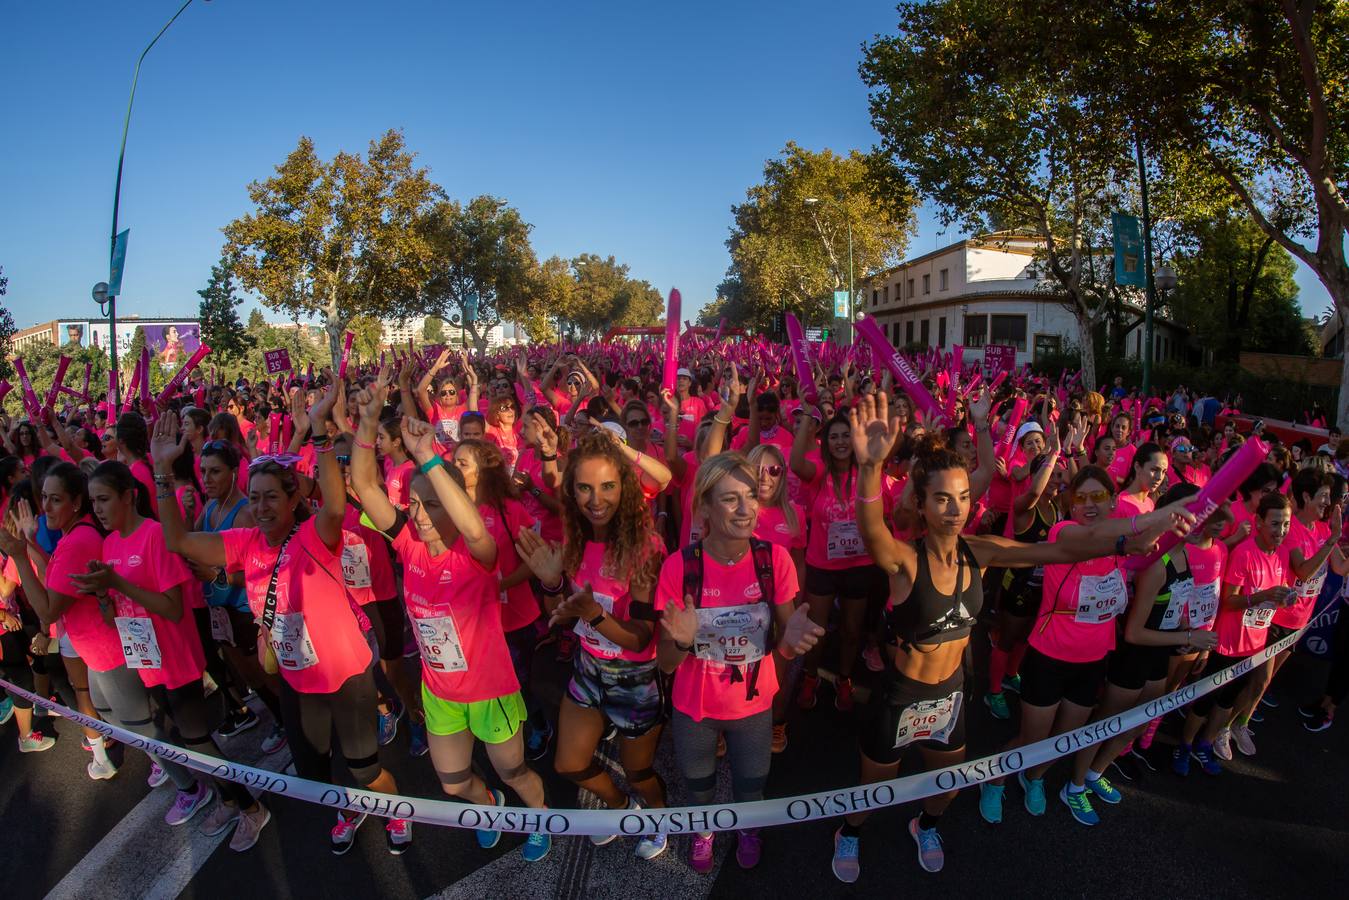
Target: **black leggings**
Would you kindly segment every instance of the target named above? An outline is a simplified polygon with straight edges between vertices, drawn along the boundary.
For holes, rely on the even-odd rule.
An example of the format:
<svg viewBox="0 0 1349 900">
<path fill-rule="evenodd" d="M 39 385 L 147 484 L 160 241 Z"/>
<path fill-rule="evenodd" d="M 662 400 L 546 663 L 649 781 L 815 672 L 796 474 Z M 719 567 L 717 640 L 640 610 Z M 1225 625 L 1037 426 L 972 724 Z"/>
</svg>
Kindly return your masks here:
<svg viewBox="0 0 1349 900">
<path fill-rule="evenodd" d="M 188 749 L 215 757 L 226 758 L 211 735 L 213 714 L 208 705 L 201 679 L 196 679 L 180 687 L 170 689 L 160 685 L 149 689 L 151 699 L 171 718 L 173 725 L 171 736 Z M 252 807 L 254 801 L 252 795 L 240 784 L 215 778 L 214 780 L 221 797 L 244 808 Z"/>
<path fill-rule="evenodd" d="M 366 670 L 348 679 L 334 692 L 325 694 L 303 693 L 296 691 L 283 676 L 280 699 L 283 719 L 297 773 L 301 777 L 322 782 L 331 780 L 331 759 L 332 737 L 335 730 L 347 768 L 359 786 L 368 785 L 378 777 L 382 768 L 378 757 L 377 694 L 373 673 L 374 660 Z"/>
</svg>

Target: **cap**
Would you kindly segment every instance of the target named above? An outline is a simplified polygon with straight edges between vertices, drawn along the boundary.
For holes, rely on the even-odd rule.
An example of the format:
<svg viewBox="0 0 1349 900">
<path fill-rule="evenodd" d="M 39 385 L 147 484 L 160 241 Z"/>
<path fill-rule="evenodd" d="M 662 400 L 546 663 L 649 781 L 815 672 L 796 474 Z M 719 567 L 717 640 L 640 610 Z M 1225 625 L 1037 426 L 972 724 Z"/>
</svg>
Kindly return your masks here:
<svg viewBox="0 0 1349 900">
<path fill-rule="evenodd" d="M 626 430 L 617 422 L 607 420 L 600 423 L 600 427 L 608 430 L 612 432 L 624 443 L 626 443 L 627 437 Z"/>
<path fill-rule="evenodd" d="M 1043 429 L 1039 423 L 1035 421 L 1031 421 L 1022 424 L 1018 429 L 1015 436 L 1015 440 L 1019 443 L 1027 434 L 1036 433 L 1043 433 Z"/>
<path fill-rule="evenodd" d="M 687 368 L 679 368 L 676 373 L 676 377 L 687 377 L 692 380 L 693 377 L 691 371 Z"/>
</svg>

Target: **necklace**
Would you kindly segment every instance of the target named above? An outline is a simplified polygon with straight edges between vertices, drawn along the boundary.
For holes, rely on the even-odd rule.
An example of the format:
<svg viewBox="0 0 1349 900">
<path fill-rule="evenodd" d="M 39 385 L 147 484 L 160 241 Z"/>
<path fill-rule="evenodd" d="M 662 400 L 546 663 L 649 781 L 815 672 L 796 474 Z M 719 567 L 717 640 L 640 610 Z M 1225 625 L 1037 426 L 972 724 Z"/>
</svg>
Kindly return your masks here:
<svg viewBox="0 0 1349 900">
<path fill-rule="evenodd" d="M 714 551 L 711 546 L 710 542 L 704 540 L 704 548 L 710 556 L 728 566 L 734 565 L 744 558 L 750 549 L 747 545 L 742 551 L 733 556 Z"/>
</svg>

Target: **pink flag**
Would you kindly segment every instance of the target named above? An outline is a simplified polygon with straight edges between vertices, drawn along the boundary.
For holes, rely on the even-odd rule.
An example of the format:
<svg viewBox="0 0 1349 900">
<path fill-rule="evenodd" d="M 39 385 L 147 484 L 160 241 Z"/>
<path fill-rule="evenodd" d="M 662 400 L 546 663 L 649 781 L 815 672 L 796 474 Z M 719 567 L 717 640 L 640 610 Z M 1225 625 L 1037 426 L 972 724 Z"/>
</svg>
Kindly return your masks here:
<svg viewBox="0 0 1349 900">
<path fill-rule="evenodd" d="M 662 382 L 662 388 L 674 393 L 678 367 L 679 327 L 681 304 L 681 296 L 678 289 L 672 289 L 668 298 L 665 331 L 665 355 Z"/>
</svg>

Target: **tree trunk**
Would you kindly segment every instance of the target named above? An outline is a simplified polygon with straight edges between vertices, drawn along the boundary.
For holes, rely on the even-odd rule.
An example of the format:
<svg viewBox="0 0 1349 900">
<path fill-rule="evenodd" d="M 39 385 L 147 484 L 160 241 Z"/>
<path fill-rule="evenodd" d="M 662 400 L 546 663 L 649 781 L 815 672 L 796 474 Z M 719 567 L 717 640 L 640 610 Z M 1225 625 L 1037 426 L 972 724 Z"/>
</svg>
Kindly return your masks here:
<svg viewBox="0 0 1349 900">
<path fill-rule="evenodd" d="M 1079 306 L 1075 309 L 1075 316 L 1078 327 L 1078 337 L 1082 366 L 1082 376 L 1081 383 L 1089 389 L 1097 384 L 1096 375 L 1094 348 L 1091 320 Z"/>
</svg>

